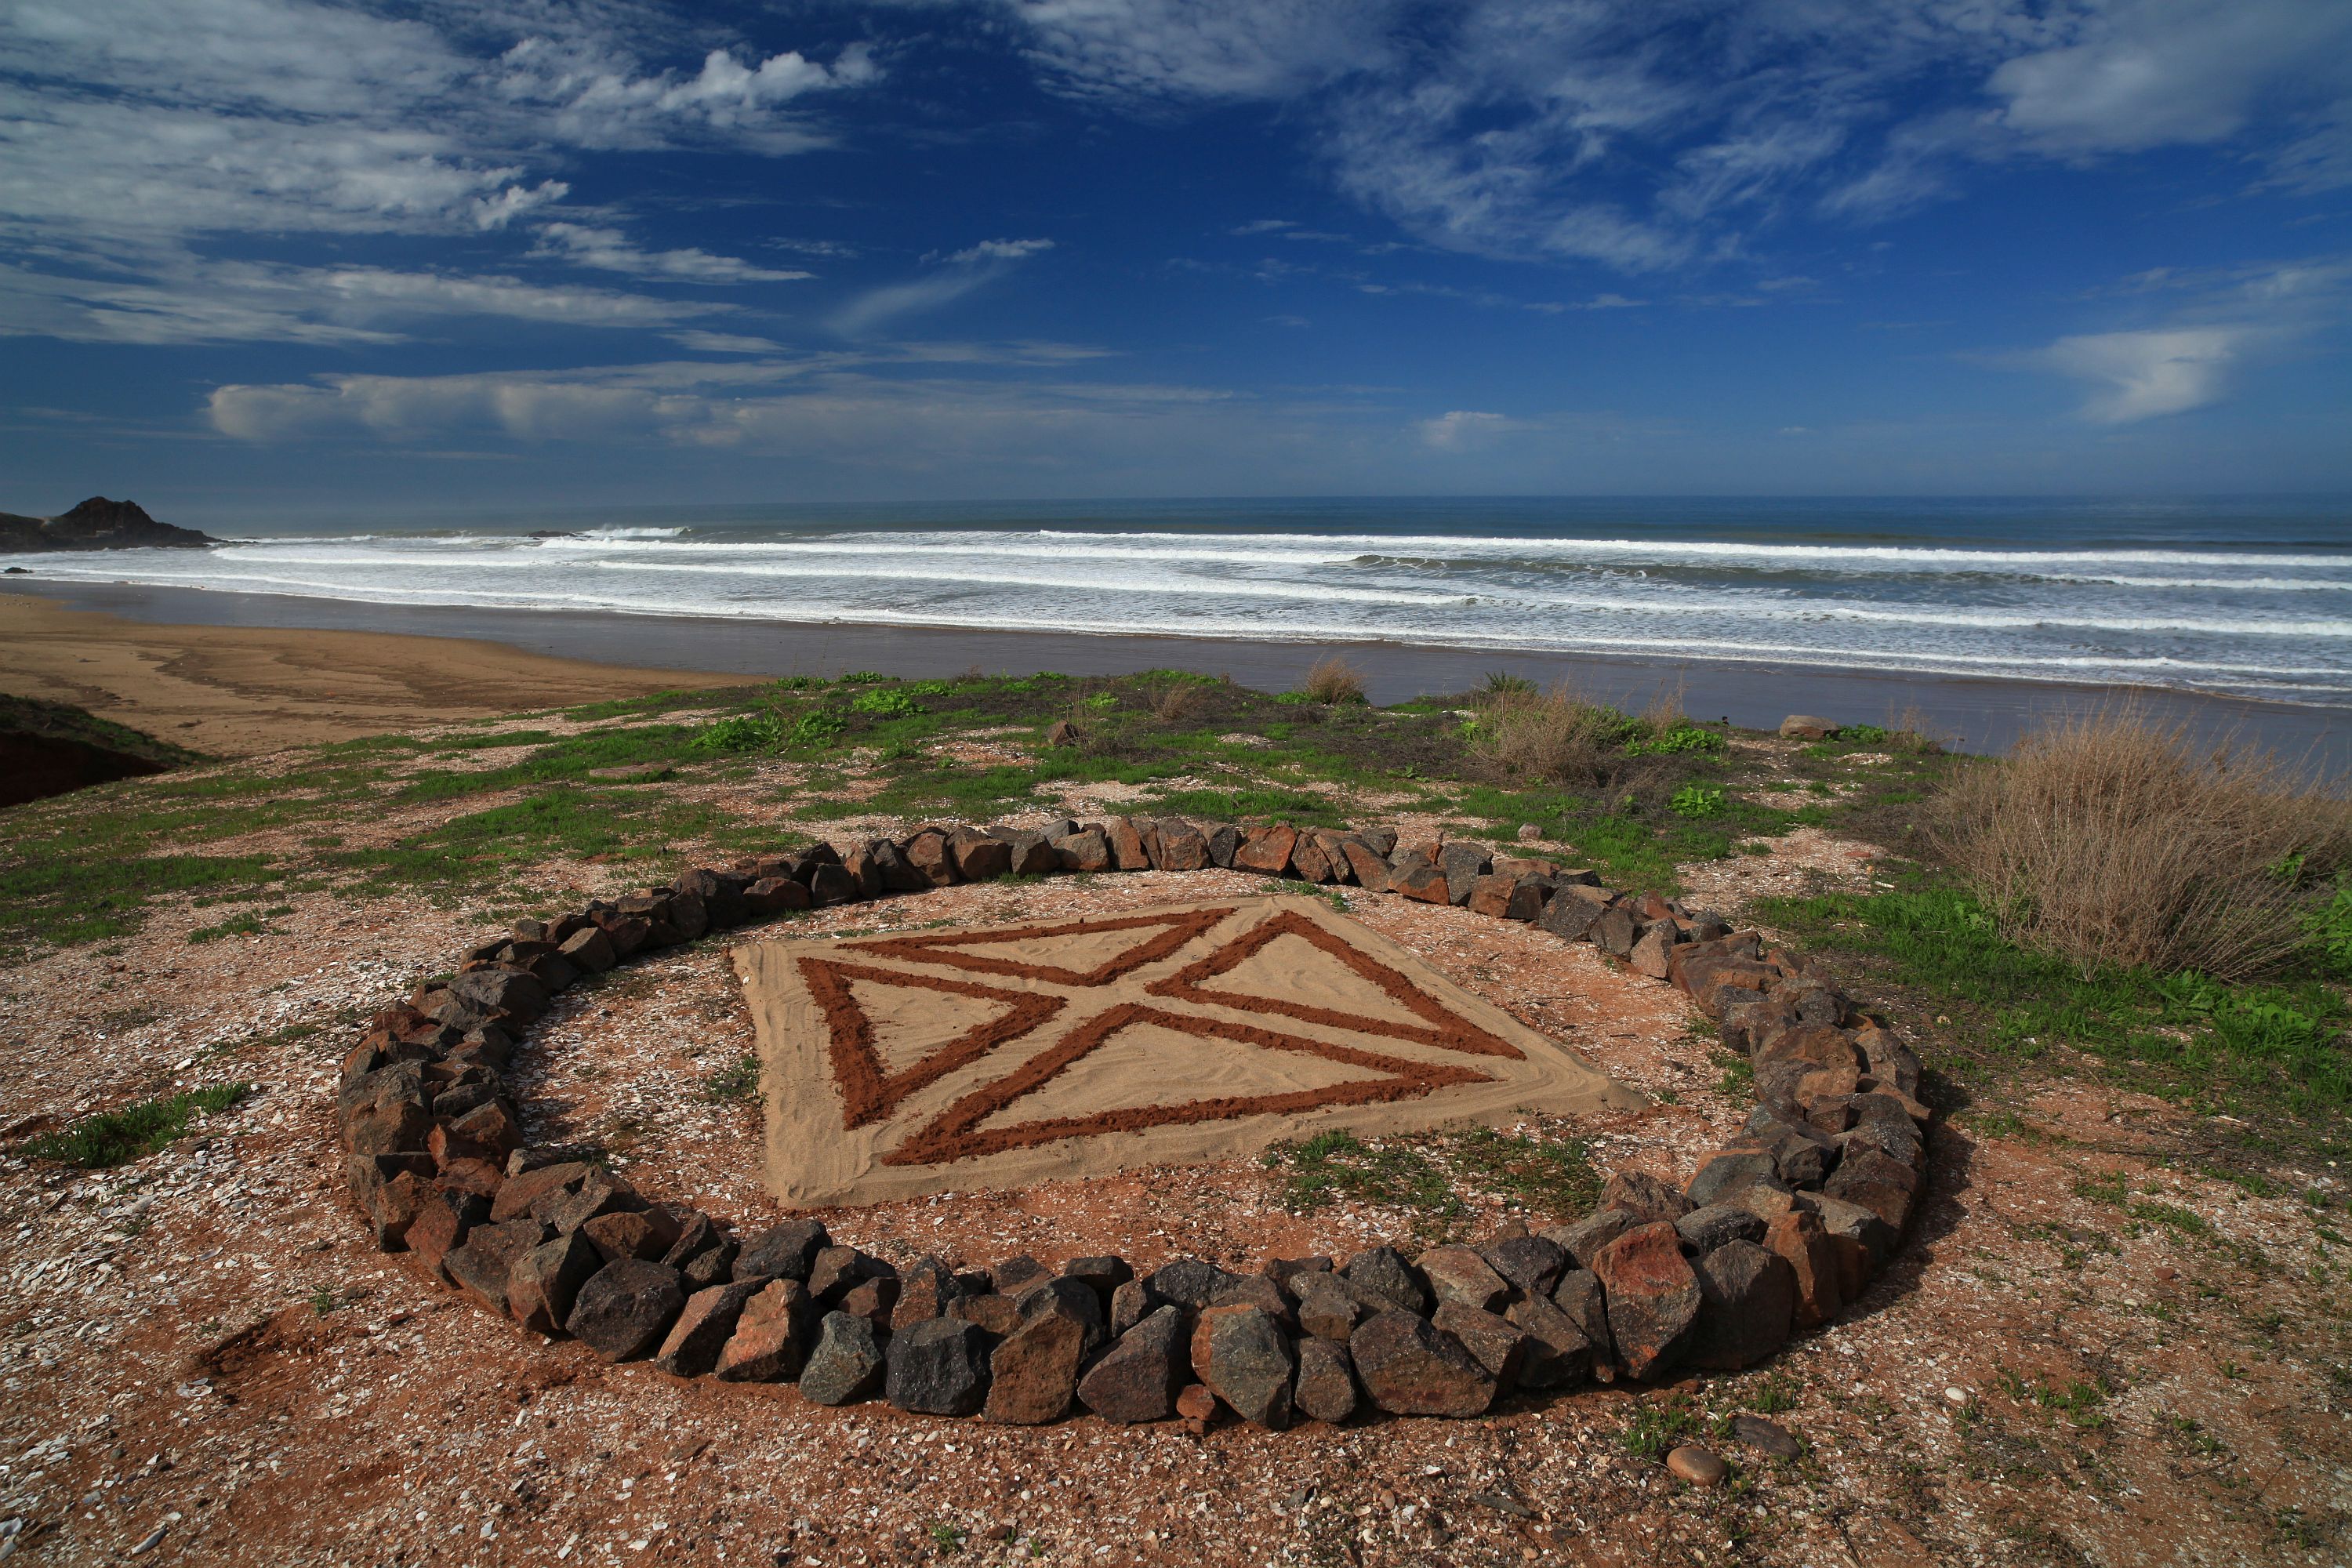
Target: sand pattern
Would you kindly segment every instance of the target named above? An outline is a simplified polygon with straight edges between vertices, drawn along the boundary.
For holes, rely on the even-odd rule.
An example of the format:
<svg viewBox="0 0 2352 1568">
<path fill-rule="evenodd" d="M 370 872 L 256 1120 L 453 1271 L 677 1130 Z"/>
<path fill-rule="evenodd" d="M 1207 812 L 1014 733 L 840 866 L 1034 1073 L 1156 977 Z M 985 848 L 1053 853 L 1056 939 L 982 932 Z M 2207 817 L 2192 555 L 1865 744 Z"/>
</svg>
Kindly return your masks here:
<svg viewBox="0 0 2352 1568">
<path fill-rule="evenodd" d="M 924 935 L 749 943 L 735 952 L 766 1067 L 768 1185 L 788 1205 L 873 1203 L 949 1190 L 1013 1187 L 1139 1166 L 1237 1157 L 1333 1127 L 1375 1131 L 1507 1118 L 1528 1109 L 1566 1113 L 1637 1107 L 1643 1099 L 1568 1048 L 1455 986 L 1402 949 L 1316 899 L 1259 897 L 1166 906 L 1112 920 L 1037 922 Z"/>
</svg>

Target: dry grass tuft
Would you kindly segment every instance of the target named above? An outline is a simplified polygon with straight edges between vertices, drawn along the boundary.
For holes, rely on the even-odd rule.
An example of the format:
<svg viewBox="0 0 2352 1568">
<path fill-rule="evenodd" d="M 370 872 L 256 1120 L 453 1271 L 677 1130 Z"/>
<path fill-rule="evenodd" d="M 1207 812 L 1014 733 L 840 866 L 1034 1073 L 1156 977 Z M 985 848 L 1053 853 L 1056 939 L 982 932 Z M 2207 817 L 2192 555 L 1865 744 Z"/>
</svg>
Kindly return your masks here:
<svg viewBox="0 0 2352 1568">
<path fill-rule="evenodd" d="M 1206 704 L 1206 691 L 1195 681 L 1171 679 L 1148 689 L 1146 699 L 1150 710 L 1157 721 L 1171 723 L 1181 722 L 1198 713 Z"/>
<path fill-rule="evenodd" d="M 2015 940 L 2063 957 L 2087 971 L 2101 964 L 2198 971 L 2225 981 L 2245 979 L 2288 965 L 2309 942 L 2304 918 L 2323 898 L 2332 877 L 2352 861 L 2352 807 L 2272 753 L 2229 743 L 2202 750 L 2185 724 L 2163 725 L 2131 705 L 2051 721 L 2019 744 L 2009 759 L 1960 772 L 1947 791 L 1940 844 Z"/>
<path fill-rule="evenodd" d="M 1324 657 L 1309 670 L 1302 688 L 1304 693 L 1316 701 L 1328 705 L 1365 702 L 1366 699 L 1364 678 L 1360 670 L 1337 655 Z"/>
<path fill-rule="evenodd" d="M 1468 742 L 1473 752 L 1508 779 L 1537 779 L 1573 786 L 1591 787 L 1612 784 L 1625 769 L 1623 743 L 1633 722 L 1612 707 L 1589 700 L 1565 682 L 1541 692 L 1521 684 L 1492 684 L 1479 704 Z"/>
</svg>

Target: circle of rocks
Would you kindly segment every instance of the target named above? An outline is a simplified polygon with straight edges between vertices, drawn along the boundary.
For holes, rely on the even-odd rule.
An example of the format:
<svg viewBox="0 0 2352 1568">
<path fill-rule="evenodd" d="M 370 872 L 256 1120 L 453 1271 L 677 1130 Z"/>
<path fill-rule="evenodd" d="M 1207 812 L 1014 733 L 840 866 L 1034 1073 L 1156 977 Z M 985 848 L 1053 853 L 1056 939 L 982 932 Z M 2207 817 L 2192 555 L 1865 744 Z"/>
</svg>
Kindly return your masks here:
<svg viewBox="0 0 2352 1568">
<path fill-rule="evenodd" d="M 1927 1122 L 1914 1054 L 1804 959 L 1666 898 L 1607 889 L 1594 874 L 1461 840 L 1400 844 L 1395 833 L 1202 824 L 1170 817 L 1015 828 L 932 827 L 836 851 L 830 844 L 680 875 L 671 884 L 515 929 L 467 951 L 455 976 L 376 1015 L 343 1063 L 338 1115 L 349 1190 L 382 1251 L 405 1251 L 434 1279 L 528 1330 L 575 1338 L 610 1363 L 646 1358 L 674 1376 L 797 1384 L 806 1399 L 835 1405 L 880 1397 L 904 1411 L 1041 1425 L 1084 1409 L 1118 1424 L 1182 1418 L 1201 1432 L 1223 1411 L 1276 1428 L 1300 1416 L 1336 1424 L 1369 1408 L 1396 1415 L 1479 1416 L 1507 1392 L 1749 1366 L 1854 1301 L 1896 1247 L 1924 1179 Z M 1740 1134 L 1706 1158 L 1684 1191 L 1637 1170 L 1612 1173 L 1589 1218 L 1537 1235 L 1513 1224 L 1484 1244 L 1267 1261 L 1252 1276 L 1184 1258 L 1141 1275 L 1117 1255 L 1076 1258 L 1054 1270 L 1025 1256 L 978 1268 L 925 1257 L 903 1271 L 798 1219 L 740 1238 L 709 1215 L 654 1203 L 598 1165 L 528 1146 L 500 1073 L 556 992 L 632 957 L 768 916 L 1003 877 L 1213 867 L 1357 888 L 1523 921 L 1684 991 L 1751 1064 L 1758 1103 Z"/>
</svg>

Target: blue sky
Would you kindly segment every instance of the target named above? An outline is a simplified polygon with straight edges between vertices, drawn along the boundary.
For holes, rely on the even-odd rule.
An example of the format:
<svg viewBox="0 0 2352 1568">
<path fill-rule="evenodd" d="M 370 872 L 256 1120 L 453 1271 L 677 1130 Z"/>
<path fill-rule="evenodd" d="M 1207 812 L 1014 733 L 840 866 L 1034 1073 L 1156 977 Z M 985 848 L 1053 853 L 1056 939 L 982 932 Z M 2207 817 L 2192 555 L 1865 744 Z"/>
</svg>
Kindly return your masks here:
<svg viewBox="0 0 2352 1568">
<path fill-rule="evenodd" d="M 134 495 L 162 515 L 667 501 L 1231 494 L 2136 492 L 2352 489 L 2352 5 L 2335 0 L 993 0 L 667 6 L 620 0 L 326 5 L 304 0 L 15 0 L 0 11 L 0 510 L 54 511 L 91 492 Z"/>
</svg>

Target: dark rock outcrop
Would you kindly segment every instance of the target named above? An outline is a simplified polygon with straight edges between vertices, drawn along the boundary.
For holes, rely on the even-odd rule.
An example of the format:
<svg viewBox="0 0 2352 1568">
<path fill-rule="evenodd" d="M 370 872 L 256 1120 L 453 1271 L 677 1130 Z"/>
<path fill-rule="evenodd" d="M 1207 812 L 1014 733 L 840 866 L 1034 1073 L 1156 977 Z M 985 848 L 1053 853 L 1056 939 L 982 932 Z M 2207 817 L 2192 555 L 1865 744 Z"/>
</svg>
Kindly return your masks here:
<svg viewBox="0 0 2352 1568">
<path fill-rule="evenodd" d="M 200 531 L 156 521 L 134 502 L 93 496 L 60 516 L 37 517 L 0 513 L 0 553 L 131 548 L 200 548 L 219 542 Z"/>
</svg>

